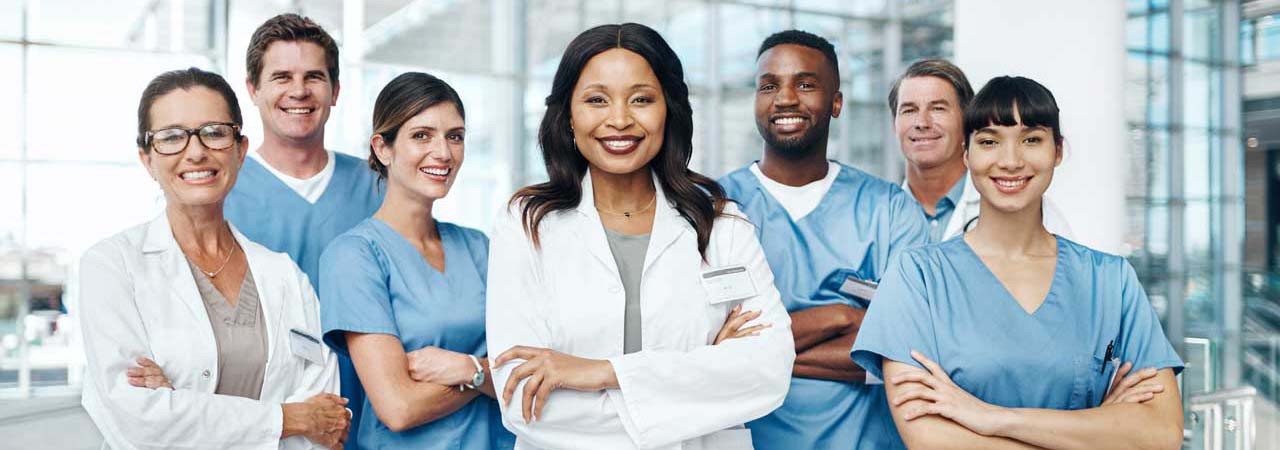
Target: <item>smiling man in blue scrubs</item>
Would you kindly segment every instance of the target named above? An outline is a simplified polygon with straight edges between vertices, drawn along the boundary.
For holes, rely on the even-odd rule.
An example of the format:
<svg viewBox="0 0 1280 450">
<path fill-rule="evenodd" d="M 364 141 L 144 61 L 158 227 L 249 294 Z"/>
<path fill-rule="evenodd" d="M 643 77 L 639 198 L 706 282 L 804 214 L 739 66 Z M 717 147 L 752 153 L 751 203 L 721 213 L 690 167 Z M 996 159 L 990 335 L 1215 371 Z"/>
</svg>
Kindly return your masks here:
<svg viewBox="0 0 1280 450">
<path fill-rule="evenodd" d="M 822 37 L 792 29 L 767 37 L 757 55 L 755 114 L 757 127 L 766 144 L 762 159 L 719 180 L 729 197 L 737 201 L 756 227 L 783 300 L 791 316 L 797 354 L 790 391 L 783 405 L 766 417 L 748 423 L 756 450 L 810 449 L 897 449 L 903 447 L 890 414 L 882 384 L 866 383 L 865 373 L 847 357 L 873 289 L 893 257 L 906 248 L 927 242 L 928 229 L 919 205 L 898 186 L 827 158 L 827 144 L 831 119 L 839 116 L 842 106 L 838 64 L 833 46 Z"/>
<path fill-rule="evenodd" d="M 325 125 L 339 94 L 338 69 L 338 48 L 330 35 L 312 20 L 293 14 L 282 14 L 268 20 L 254 32 L 247 54 L 247 89 L 260 114 L 263 127 L 263 144 L 245 160 L 237 181 L 225 203 L 225 217 L 250 239 L 275 251 L 287 253 L 308 276 L 313 287 L 319 287 L 319 257 L 330 241 L 372 215 L 381 204 L 382 194 L 376 187 L 376 177 L 362 159 L 324 149 Z M 362 404 L 363 394 L 349 358 L 339 355 L 342 394 L 353 405 Z M 357 441 L 357 428 L 352 427 L 347 446 Z M 352 418 L 352 423 L 359 423 L 358 415 Z"/>
</svg>

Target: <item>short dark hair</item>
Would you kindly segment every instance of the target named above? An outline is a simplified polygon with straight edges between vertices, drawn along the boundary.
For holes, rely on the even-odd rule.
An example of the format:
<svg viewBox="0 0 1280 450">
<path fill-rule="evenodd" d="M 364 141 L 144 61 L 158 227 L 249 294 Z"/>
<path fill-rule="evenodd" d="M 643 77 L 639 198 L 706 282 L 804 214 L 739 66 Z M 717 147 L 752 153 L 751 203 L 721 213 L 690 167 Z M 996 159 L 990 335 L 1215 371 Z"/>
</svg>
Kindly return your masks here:
<svg viewBox="0 0 1280 450">
<path fill-rule="evenodd" d="M 465 111 L 460 96 L 448 83 L 430 74 L 419 72 L 406 72 L 396 77 L 381 90 L 375 102 L 372 118 L 373 134 L 381 136 L 388 146 L 393 145 L 400 129 L 409 120 L 426 109 L 444 103 L 451 103 L 456 107 L 459 115 L 465 120 Z M 387 167 L 377 157 L 371 147 L 368 162 L 371 169 L 377 173 L 380 180 L 387 178 Z"/>
<path fill-rule="evenodd" d="M 1010 126 L 1021 124 L 1027 127 L 1046 127 L 1051 129 L 1055 144 L 1060 146 L 1064 141 L 1059 125 L 1059 109 L 1054 96 L 1046 87 L 1031 79 L 1018 76 L 1001 76 L 992 79 L 977 93 L 972 102 L 964 112 L 965 147 L 968 148 L 970 136 L 978 130 L 991 125 Z"/>
<path fill-rule="evenodd" d="M 792 44 L 810 48 L 821 52 L 827 59 L 835 75 L 837 87 L 840 83 L 839 60 L 833 44 L 823 37 L 801 30 L 792 29 L 775 33 L 767 37 L 761 45 L 757 53 L 757 59 L 767 51 L 779 45 Z"/>
<path fill-rule="evenodd" d="M 897 115 L 898 95 L 901 84 L 905 79 L 919 77 L 934 77 L 944 80 L 952 86 L 959 102 L 958 108 L 965 109 L 974 96 L 974 91 L 963 71 L 952 63 L 944 59 L 925 59 L 914 63 L 898 78 L 894 82 L 888 95 L 888 103 L 890 107 L 891 114 Z"/>
<path fill-rule="evenodd" d="M 205 71 L 195 67 L 165 72 L 157 76 L 150 81 L 144 90 L 137 110 L 138 124 L 136 143 L 144 152 L 151 152 L 145 135 L 152 126 L 150 114 L 151 108 L 158 98 L 178 89 L 189 90 L 195 87 L 203 87 L 217 92 L 225 100 L 232 123 L 238 126 L 243 126 L 243 120 L 239 104 L 235 93 L 225 79 L 216 73 Z"/>
<path fill-rule="evenodd" d="M 257 28 L 251 38 L 246 55 L 247 79 L 255 88 L 259 86 L 259 80 L 263 67 L 263 57 L 271 44 L 282 41 L 287 42 L 300 41 L 313 43 L 324 49 L 328 75 L 332 84 L 337 85 L 339 74 L 339 51 L 336 42 L 320 25 L 308 18 L 292 13 L 286 13 L 270 18 Z"/>
</svg>

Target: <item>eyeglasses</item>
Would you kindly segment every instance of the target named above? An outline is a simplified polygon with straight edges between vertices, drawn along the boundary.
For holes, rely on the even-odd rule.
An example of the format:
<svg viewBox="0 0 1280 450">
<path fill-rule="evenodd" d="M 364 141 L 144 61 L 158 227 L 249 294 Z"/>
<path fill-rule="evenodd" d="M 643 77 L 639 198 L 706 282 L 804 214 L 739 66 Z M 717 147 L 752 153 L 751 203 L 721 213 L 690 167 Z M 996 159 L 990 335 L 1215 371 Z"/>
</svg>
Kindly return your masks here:
<svg viewBox="0 0 1280 450">
<path fill-rule="evenodd" d="M 236 144 L 240 137 L 240 126 L 230 123 L 210 123 L 194 129 L 175 127 L 152 131 L 147 131 L 144 135 L 144 142 L 156 152 L 162 155 L 173 155 L 183 152 L 189 144 L 191 136 L 195 135 L 204 147 L 211 150 L 223 150 Z"/>
</svg>

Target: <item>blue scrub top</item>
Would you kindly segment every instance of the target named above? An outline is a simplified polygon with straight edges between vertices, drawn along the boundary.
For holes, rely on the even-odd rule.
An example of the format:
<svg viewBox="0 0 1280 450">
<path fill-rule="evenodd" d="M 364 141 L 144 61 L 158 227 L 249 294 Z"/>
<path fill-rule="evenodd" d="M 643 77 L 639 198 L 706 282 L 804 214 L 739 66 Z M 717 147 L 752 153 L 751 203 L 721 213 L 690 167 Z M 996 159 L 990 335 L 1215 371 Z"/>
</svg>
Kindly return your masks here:
<svg viewBox="0 0 1280 450">
<path fill-rule="evenodd" d="M 947 241 L 905 252 L 883 280 L 862 325 L 851 356 L 856 363 L 878 376 L 882 375 L 882 357 L 921 367 L 909 354 L 914 349 L 940 364 L 959 387 L 988 403 L 1007 407 L 1070 410 L 1099 406 L 1116 368 L 1123 362 L 1133 362 L 1135 369 L 1149 368 L 1182 370 L 1183 364 L 1168 341 L 1131 265 L 1124 259 L 1057 237 L 1057 264 L 1050 289 L 1041 307 L 1028 314 L 960 236 Z M 1113 359 L 1103 364 L 1108 345 L 1114 341 Z"/>
<path fill-rule="evenodd" d="M 840 172 L 819 205 L 811 212 L 797 221 L 771 196 L 748 167 L 736 171 L 719 180 L 728 197 L 738 202 L 742 210 L 755 225 L 784 304 L 789 312 L 837 302 L 865 308 L 866 304 L 840 291 L 848 277 L 878 282 L 896 255 L 904 249 L 927 242 L 928 229 L 921 206 L 897 185 L 881 180 L 854 168 L 839 163 Z M 809 449 L 904 449 L 889 412 L 883 386 L 793 377 L 790 389 L 782 406 L 767 416 L 749 423 L 755 448 L 760 450 Z"/>
<path fill-rule="evenodd" d="M 442 274 L 429 264 L 412 244 L 382 221 L 372 217 L 333 241 L 321 258 L 321 317 L 324 341 L 338 353 L 348 356 L 344 331 L 386 334 L 399 338 L 406 352 L 429 346 L 485 357 L 487 353 L 485 333 L 485 300 L 488 254 L 488 240 L 481 232 L 447 223 L 437 222 L 445 253 L 445 270 Z M 393 432 L 379 421 L 366 397 L 358 407 L 363 411 L 358 426 L 361 437 L 360 448 L 408 448 L 430 450 L 475 450 L 510 449 L 514 447 L 515 436 L 503 428 L 497 401 L 481 395 L 450 415 L 403 432 Z"/>
<path fill-rule="evenodd" d="M 929 238 L 929 242 L 932 243 L 941 241 L 950 221 L 954 215 L 957 206 L 962 199 L 963 195 L 968 179 L 967 171 L 953 186 L 946 195 L 937 202 L 935 206 L 935 214 L 931 216 L 925 211 L 925 215 L 930 227 Z M 960 218 L 957 220 L 964 220 L 964 218 Z"/>
<path fill-rule="evenodd" d="M 287 253 L 308 277 L 313 287 L 318 288 L 320 284 L 319 261 L 321 254 L 333 239 L 372 215 L 381 205 L 383 194 L 377 186 L 376 174 L 359 158 L 335 152 L 334 173 L 320 198 L 313 205 L 274 175 L 254 158 L 247 158 L 224 205 L 224 216 L 249 239 L 277 252 Z M 338 358 L 342 395 L 356 405 L 363 399 L 363 393 L 349 358 L 340 354 Z M 352 429 L 348 442 L 358 442 L 358 432 Z M 355 411 L 353 419 L 358 419 L 359 411 Z"/>
</svg>

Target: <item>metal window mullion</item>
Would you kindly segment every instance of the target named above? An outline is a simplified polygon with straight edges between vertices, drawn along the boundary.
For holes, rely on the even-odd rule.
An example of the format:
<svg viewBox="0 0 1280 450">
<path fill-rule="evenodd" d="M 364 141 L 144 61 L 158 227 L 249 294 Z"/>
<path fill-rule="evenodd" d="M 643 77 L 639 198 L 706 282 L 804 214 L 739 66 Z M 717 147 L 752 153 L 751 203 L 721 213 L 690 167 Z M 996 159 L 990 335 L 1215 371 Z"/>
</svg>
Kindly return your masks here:
<svg viewBox="0 0 1280 450">
<path fill-rule="evenodd" d="M 901 5 L 897 2 L 887 2 L 886 7 L 886 12 L 889 18 L 883 30 L 882 68 L 880 92 L 889 92 L 890 84 L 898 76 L 902 69 L 902 43 L 903 27 L 901 11 Z M 881 173 L 885 178 L 896 183 L 902 180 L 903 163 L 900 157 L 900 147 L 894 132 L 888 132 L 883 134 L 880 159 Z M 893 113 L 891 110 L 880 123 L 881 130 L 893 130 Z"/>
<path fill-rule="evenodd" d="M 1179 354 L 1184 354 L 1184 339 L 1186 335 L 1185 310 L 1186 290 L 1188 280 L 1185 249 L 1185 212 L 1186 204 L 1184 190 L 1185 163 L 1183 152 L 1184 143 L 1183 86 L 1183 62 L 1182 41 L 1184 29 L 1183 22 L 1183 0 L 1170 0 L 1168 8 L 1169 18 L 1169 46 L 1170 52 L 1168 64 L 1169 99 L 1168 104 L 1170 125 L 1168 147 L 1168 192 L 1169 196 L 1168 219 L 1168 259 L 1169 281 L 1167 285 L 1168 312 L 1167 325 L 1169 339 Z"/>
<path fill-rule="evenodd" d="M 721 31 L 720 2 L 710 2 L 707 6 L 707 64 L 708 72 L 707 76 L 709 94 L 706 102 L 708 106 L 707 129 L 706 155 L 704 171 L 709 175 L 715 177 L 725 172 L 724 161 L 724 154 L 727 149 L 722 148 L 723 93 L 724 89 L 720 65 L 721 51 L 720 47 Z"/>
<path fill-rule="evenodd" d="M 1222 71 L 1220 97 L 1222 112 L 1220 133 L 1216 136 L 1221 157 L 1216 175 L 1220 181 L 1219 226 L 1218 253 L 1221 257 L 1221 271 L 1222 325 L 1228 339 L 1223 348 L 1223 373 L 1221 378 L 1226 386 L 1237 386 L 1243 379 L 1244 350 L 1243 323 L 1242 257 L 1244 241 L 1244 178 L 1236 175 L 1245 173 L 1241 139 L 1242 121 L 1242 73 L 1239 62 L 1240 52 L 1239 46 L 1240 8 L 1239 0 L 1228 0 L 1221 4 L 1220 22 L 1222 41 L 1221 54 L 1226 66 Z"/>
</svg>

